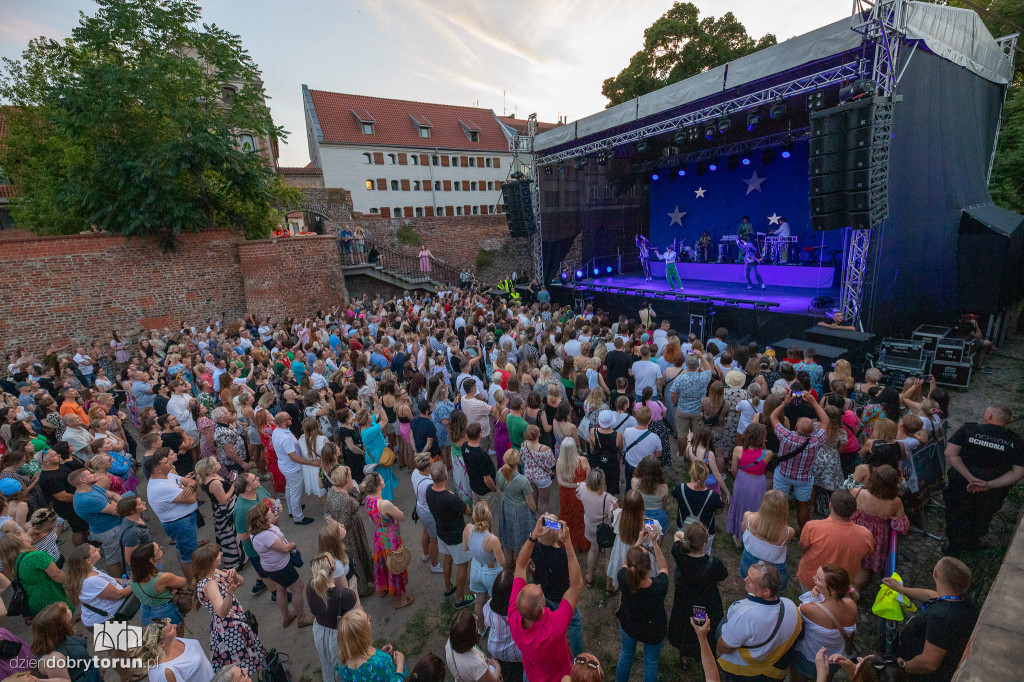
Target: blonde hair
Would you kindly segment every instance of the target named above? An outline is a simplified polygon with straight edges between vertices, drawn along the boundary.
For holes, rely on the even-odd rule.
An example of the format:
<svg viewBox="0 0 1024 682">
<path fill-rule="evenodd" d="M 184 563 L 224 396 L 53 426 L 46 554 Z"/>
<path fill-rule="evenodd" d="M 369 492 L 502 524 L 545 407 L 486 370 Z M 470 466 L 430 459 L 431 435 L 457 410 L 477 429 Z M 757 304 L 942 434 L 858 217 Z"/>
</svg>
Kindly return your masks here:
<svg viewBox="0 0 1024 682">
<path fill-rule="evenodd" d="M 872 435 L 874 440 L 878 440 L 889 442 L 896 440 L 898 427 L 895 422 L 887 418 L 880 418 L 874 423 Z"/>
<path fill-rule="evenodd" d="M 312 576 L 309 583 L 313 588 L 316 593 L 326 604 L 328 591 L 335 585 L 333 575 L 335 569 L 336 559 L 331 553 L 322 551 L 317 557 L 310 562 Z"/>
<path fill-rule="evenodd" d="M 476 532 L 485 532 L 490 530 L 492 518 L 491 512 L 486 502 L 482 501 L 475 504 L 472 511 L 473 527 Z"/>
<path fill-rule="evenodd" d="M 194 465 L 195 470 L 200 484 L 205 485 L 215 475 L 219 472 L 220 464 L 215 457 L 211 456 L 202 459 Z"/>
<path fill-rule="evenodd" d="M 603 493 L 605 490 L 605 473 L 599 468 L 592 468 L 586 478 L 586 486 L 589 491 L 596 493 Z"/>
<path fill-rule="evenodd" d="M 844 359 L 837 360 L 833 369 L 833 380 L 838 380 L 842 382 L 848 392 L 852 391 L 855 387 L 856 383 L 852 375 L 851 363 Z"/>
<path fill-rule="evenodd" d="M 788 532 L 787 527 L 789 510 L 787 497 L 780 490 L 774 489 L 766 492 L 761 501 L 759 509 L 748 521 L 748 528 L 753 534 L 766 541 L 777 544 L 779 539 Z"/>
<path fill-rule="evenodd" d="M 333 486 L 342 487 L 347 484 L 352 477 L 351 470 L 347 465 L 339 465 L 331 472 L 330 479 Z"/>
<path fill-rule="evenodd" d="M 575 439 L 567 437 L 562 440 L 559 451 L 556 467 L 557 476 L 567 481 L 574 481 L 580 457 Z"/>
<path fill-rule="evenodd" d="M 329 553 L 343 563 L 347 563 L 348 560 L 345 548 L 339 532 L 340 526 L 339 522 L 332 517 L 328 517 L 326 522 L 319 532 L 317 542 L 318 548 L 318 552 L 324 552 Z"/>
<path fill-rule="evenodd" d="M 514 448 L 510 448 L 503 454 L 503 465 L 500 470 L 506 483 L 511 482 L 518 469 L 520 461 L 520 451 Z"/>
<path fill-rule="evenodd" d="M 371 655 L 374 648 L 372 644 L 372 633 L 368 619 L 365 613 L 361 608 L 357 607 L 348 611 L 339 621 L 337 631 L 339 655 L 339 662 L 344 664 L 348 661 Z"/>
</svg>

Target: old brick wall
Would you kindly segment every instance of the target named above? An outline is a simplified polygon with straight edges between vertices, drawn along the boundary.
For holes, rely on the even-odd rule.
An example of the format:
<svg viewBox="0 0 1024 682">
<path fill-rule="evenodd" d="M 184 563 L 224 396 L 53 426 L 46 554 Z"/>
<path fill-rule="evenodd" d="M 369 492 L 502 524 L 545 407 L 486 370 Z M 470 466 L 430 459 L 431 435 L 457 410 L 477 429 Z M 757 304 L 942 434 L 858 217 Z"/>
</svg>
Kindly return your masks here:
<svg viewBox="0 0 1024 682">
<path fill-rule="evenodd" d="M 239 318 L 248 311 L 278 315 L 306 313 L 344 302 L 346 293 L 334 236 L 309 236 L 246 242 L 230 231 L 214 230 L 180 237 L 176 251 L 165 252 L 151 242 L 101 234 L 44 237 L 6 232 L 0 251 L 0 349 L 8 353 L 24 345 L 38 354 L 52 341 L 84 342 L 97 338 L 108 340 L 113 329 L 133 338 L 142 329 L 176 328 L 180 323 L 197 324 L 211 318 Z"/>
<path fill-rule="evenodd" d="M 183 320 L 194 324 L 213 316 L 240 317 L 246 309 L 235 234 L 227 231 L 212 231 L 181 237 L 178 250 L 167 253 L 148 241 L 130 240 L 119 236 L 90 234 L 48 237 L 25 236 L 4 241 L 0 253 L 0 338 L 5 352 L 24 345 L 37 352 L 53 341 L 86 341 L 98 337 L 108 340 L 112 329 L 133 336 L 142 328 L 176 327 Z"/>
<path fill-rule="evenodd" d="M 237 246 L 241 268 L 246 310 L 261 315 L 306 315 L 321 309 L 344 304 L 347 297 L 336 238 L 331 235 L 309 236 L 239 242 Z"/>
<path fill-rule="evenodd" d="M 345 276 L 345 280 L 348 296 L 353 299 L 357 299 L 367 294 L 372 299 L 379 295 L 386 298 L 403 296 L 406 289 L 363 274 Z"/>
</svg>

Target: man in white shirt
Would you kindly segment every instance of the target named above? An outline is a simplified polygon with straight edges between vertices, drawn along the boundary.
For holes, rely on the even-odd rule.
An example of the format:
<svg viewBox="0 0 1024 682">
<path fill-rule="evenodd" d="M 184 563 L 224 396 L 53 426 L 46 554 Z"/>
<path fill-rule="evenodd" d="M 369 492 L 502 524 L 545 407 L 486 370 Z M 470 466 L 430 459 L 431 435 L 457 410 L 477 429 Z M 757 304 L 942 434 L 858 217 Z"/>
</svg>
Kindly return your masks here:
<svg viewBox="0 0 1024 682">
<path fill-rule="evenodd" d="M 460 382 L 460 388 L 464 394 L 462 401 L 462 410 L 466 415 L 469 424 L 476 423 L 480 425 L 481 431 L 480 447 L 486 452 L 490 451 L 492 446 L 491 427 L 490 423 L 491 413 L 491 406 L 485 401 L 480 399 L 477 390 L 476 378 L 471 377 Z"/>
<path fill-rule="evenodd" d="M 667 344 L 668 332 L 670 328 L 670 321 L 667 319 L 662 319 L 659 328 L 654 331 L 652 335 L 652 340 L 657 344 L 661 339 L 665 339 Z"/>
<path fill-rule="evenodd" d="M 491 378 L 491 384 L 487 390 L 488 402 L 492 407 L 496 404 L 494 396 L 497 391 L 502 389 L 501 385 L 502 373 L 495 371 Z"/>
<path fill-rule="evenodd" d="M 249 349 L 253 348 L 253 343 L 251 340 L 251 333 L 247 330 L 243 330 L 240 334 L 239 340 L 238 344 L 240 349 L 242 350 L 242 354 Z"/>
<path fill-rule="evenodd" d="M 302 468 L 303 464 L 315 465 L 313 461 L 307 460 L 301 456 L 297 439 L 289 429 L 292 419 L 287 412 L 281 411 L 275 417 L 275 422 L 277 426 L 272 435 L 272 442 L 277 458 L 279 469 L 286 479 L 285 495 L 291 517 L 296 525 L 306 525 L 313 522 L 313 517 L 304 517 L 301 503 L 304 487 Z"/>
<path fill-rule="evenodd" d="M 651 456 L 658 457 L 661 453 L 661 442 L 659 436 L 648 429 L 652 416 L 650 408 L 641 406 L 634 411 L 637 423 L 636 427 L 626 428 L 623 437 L 623 454 L 625 461 L 625 469 L 626 491 L 630 489 L 634 470 L 645 457 Z"/>
<path fill-rule="evenodd" d="M 189 383 L 183 379 L 173 379 L 169 384 L 172 394 L 167 404 L 167 412 L 175 417 L 188 436 L 198 444 L 200 436 L 197 425 L 191 413 L 191 405 L 193 401 L 190 391 L 191 387 Z"/>
<path fill-rule="evenodd" d="M 92 433 L 83 427 L 83 424 L 79 416 L 72 413 L 63 416 L 63 422 L 65 429 L 61 439 L 69 444 L 70 450 L 72 455 L 81 462 L 87 461 L 92 455 L 90 447 L 94 437 Z"/>
<path fill-rule="evenodd" d="M 76 353 L 73 358 L 85 382 L 88 386 L 92 386 L 93 382 L 94 366 L 94 360 L 87 354 L 84 346 L 80 346 L 76 349 Z"/>
<path fill-rule="evenodd" d="M 177 454 L 169 448 L 160 448 L 144 463 L 148 480 L 147 487 L 147 498 L 149 506 L 157 516 L 165 533 L 174 541 L 180 556 L 180 563 L 183 575 L 189 582 L 193 580 L 192 565 L 192 554 L 198 547 L 196 512 L 198 508 L 197 499 L 197 483 L 194 472 L 183 478 L 175 474 L 173 465 L 177 458 Z"/>
<path fill-rule="evenodd" d="M 650 386 L 654 391 L 654 395 L 658 397 L 663 381 L 663 375 L 661 367 L 650 359 L 651 352 L 649 346 L 645 344 L 640 347 L 641 359 L 633 363 L 629 374 L 635 378 L 635 394 L 637 402 L 641 400 L 643 389 Z"/>
</svg>

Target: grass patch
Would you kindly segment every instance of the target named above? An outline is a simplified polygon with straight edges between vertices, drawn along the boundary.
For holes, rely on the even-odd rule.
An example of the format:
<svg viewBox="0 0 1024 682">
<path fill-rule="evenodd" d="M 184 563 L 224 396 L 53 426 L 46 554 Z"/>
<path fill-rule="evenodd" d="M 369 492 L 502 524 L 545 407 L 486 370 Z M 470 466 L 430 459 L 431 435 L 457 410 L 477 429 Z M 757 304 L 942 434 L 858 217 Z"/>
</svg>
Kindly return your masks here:
<svg viewBox="0 0 1024 682">
<path fill-rule="evenodd" d="M 486 269 L 493 265 L 497 251 L 495 250 L 490 250 L 481 248 L 476 255 L 476 267 L 478 271 Z"/>
<path fill-rule="evenodd" d="M 401 244 L 409 246 L 418 246 L 422 243 L 420 237 L 410 225 L 406 224 L 399 227 L 396 234 L 396 238 Z"/>
</svg>

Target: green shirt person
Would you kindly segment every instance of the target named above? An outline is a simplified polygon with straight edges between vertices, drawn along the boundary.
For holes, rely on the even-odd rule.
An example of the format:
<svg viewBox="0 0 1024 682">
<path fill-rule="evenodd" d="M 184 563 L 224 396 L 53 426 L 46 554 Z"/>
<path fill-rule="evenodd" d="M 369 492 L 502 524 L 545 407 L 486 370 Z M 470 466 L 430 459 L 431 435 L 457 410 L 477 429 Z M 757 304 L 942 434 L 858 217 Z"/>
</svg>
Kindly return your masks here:
<svg viewBox="0 0 1024 682">
<path fill-rule="evenodd" d="M 743 216 L 742 221 L 737 232 L 737 237 L 745 241 L 750 241 L 753 234 L 753 226 L 749 219 L 749 216 Z"/>
</svg>

